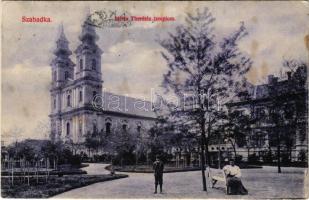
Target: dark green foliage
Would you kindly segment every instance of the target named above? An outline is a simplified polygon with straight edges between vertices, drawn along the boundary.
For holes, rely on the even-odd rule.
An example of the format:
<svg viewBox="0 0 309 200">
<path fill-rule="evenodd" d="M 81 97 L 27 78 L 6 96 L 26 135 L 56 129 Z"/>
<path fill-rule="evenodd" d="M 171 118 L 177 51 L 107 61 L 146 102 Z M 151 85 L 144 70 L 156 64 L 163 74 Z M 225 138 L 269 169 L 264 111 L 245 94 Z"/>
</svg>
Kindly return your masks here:
<svg viewBox="0 0 309 200">
<path fill-rule="evenodd" d="M 302 162 L 307 162 L 308 158 L 307 154 L 308 156 L 308 152 L 304 150 L 301 150 L 298 156 L 298 160 Z"/>
<path fill-rule="evenodd" d="M 259 161 L 259 157 L 254 153 L 255 154 L 250 154 L 248 157 L 248 162 L 254 164 L 258 163 Z"/>
<path fill-rule="evenodd" d="M 243 158 L 243 156 L 242 155 L 238 155 L 238 153 L 235 157 L 235 163 L 241 163 Z"/>
<path fill-rule="evenodd" d="M 68 164 L 77 166 L 81 164 L 81 156 L 79 155 L 73 155 L 73 153 L 71 149 L 63 143 L 62 142 L 58 142 L 54 143 L 50 141 L 42 141 L 40 142 L 36 141 L 37 145 L 35 147 L 32 140 L 26 140 L 24 141 L 18 142 L 8 147 L 8 153 L 10 158 L 14 158 L 15 160 L 24 159 L 25 161 L 32 162 L 36 162 L 41 159 L 46 160 L 44 159 L 49 159 L 49 160 L 52 165 L 54 160 L 55 161 L 57 165 L 62 164 Z"/>
<path fill-rule="evenodd" d="M 262 157 L 264 163 L 272 163 L 274 159 L 274 156 L 271 151 L 267 151 L 267 153 L 266 151 Z"/>
</svg>

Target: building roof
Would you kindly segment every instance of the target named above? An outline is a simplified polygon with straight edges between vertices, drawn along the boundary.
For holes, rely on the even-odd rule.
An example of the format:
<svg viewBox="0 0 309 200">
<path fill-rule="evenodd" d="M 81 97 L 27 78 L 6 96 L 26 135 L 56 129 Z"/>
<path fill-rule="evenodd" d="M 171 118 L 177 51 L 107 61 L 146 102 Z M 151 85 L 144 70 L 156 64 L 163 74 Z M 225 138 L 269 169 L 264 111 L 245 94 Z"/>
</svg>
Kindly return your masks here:
<svg viewBox="0 0 309 200">
<path fill-rule="evenodd" d="M 287 72 L 287 76 L 285 77 L 281 77 L 279 80 L 279 77 L 275 77 L 274 75 L 269 75 L 268 78 L 268 82 L 263 84 L 258 85 L 248 84 L 247 90 L 249 94 L 249 98 L 245 99 L 234 99 L 234 101 L 230 102 L 229 105 L 233 105 L 247 103 L 248 101 L 255 100 L 260 100 L 265 99 L 273 97 L 272 96 L 271 92 L 276 92 L 276 95 L 280 95 L 278 96 L 290 94 L 294 92 L 302 92 L 307 89 L 306 88 L 306 68 L 302 66 L 300 67 L 299 67 L 294 71 Z"/>
<path fill-rule="evenodd" d="M 133 115 L 144 117 L 156 118 L 155 112 L 152 108 L 152 103 L 149 101 L 139 99 L 130 97 L 129 96 L 119 95 L 113 93 L 107 92 L 103 92 L 102 97 L 103 102 L 102 105 L 103 105 L 102 110 L 105 111 L 115 112 Z"/>
<path fill-rule="evenodd" d="M 260 84 L 262 85 L 258 85 L 254 86 L 251 96 L 254 99 L 266 98 L 269 94 L 268 88 L 267 84 Z"/>
</svg>

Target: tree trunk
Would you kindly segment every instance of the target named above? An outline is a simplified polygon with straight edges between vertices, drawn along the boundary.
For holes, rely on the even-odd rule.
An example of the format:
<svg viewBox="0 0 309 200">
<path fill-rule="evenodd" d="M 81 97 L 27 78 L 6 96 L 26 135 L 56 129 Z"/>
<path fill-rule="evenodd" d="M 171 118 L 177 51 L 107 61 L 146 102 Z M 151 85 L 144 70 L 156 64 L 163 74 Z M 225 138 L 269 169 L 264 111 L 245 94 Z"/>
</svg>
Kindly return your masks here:
<svg viewBox="0 0 309 200">
<path fill-rule="evenodd" d="M 218 157 L 218 169 L 221 169 L 221 148 L 220 150 L 221 146 L 219 146 Z"/>
<path fill-rule="evenodd" d="M 27 182 L 26 181 L 26 164 L 24 159 L 23 162 L 23 170 L 22 168 L 23 172 L 23 183 Z"/>
<path fill-rule="evenodd" d="M 208 138 L 205 137 L 205 160 L 207 165 L 210 166 L 210 162 L 211 158 L 210 160 L 210 155 L 208 150 L 209 142 Z"/>
<path fill-rule="evenodd" d="M 235 142 L 234 145 L 232 141 L 231 142 L 233 149 L 235 158 L 233 159 L 236 159 L 236 154 L 237 156 L 236 149 L 235 144 L 236 146 Z"/>
<path fill-rule="evenodd" d="M 30 181 L 29 172 L 29 161 L 27 164 L 27 173 L 28 183 L 28 187 L 30 185 Z"/>
<path fill-rule="evenodd" d="M 280 150 L 281 152 L 280 145 L 280 134 L 281 133 L 277 132 L 277 159 L 278 173 L 281 173 L 281 164 L 280 157 L 281 159 Z"/>
<path fill-rule="evenodd" d="M 14 185 L 14 161 L 13 160 L 11 165 L 12 167 L 12 185 Z"/>
<path fill-rule="evenodd" d="M 48 171 L 47 167 L 48 169 L 47 162 L 47 157 L 45 162 L 47 163 L 45 163 L 46 177 L 46 182 L 47 184 L 48 175 Z"/>
<path fill-rule="evenodd" d="M 36 160 L 36 182 L 38 185 L 38 178 L 39 174 L 38 169 L 38 162 Z"/>
<path fill-rule="evenodd" d="M 205 135 L 205 148 L 206 158 L 207 158 L 206 162 L 208 165 L 209 167 L 210 165 L 210 155 L 208 150 L 209 142 L 209 138 L 211 130 L 210 123 L 210 117 L 209 119 L 209 123 L 207 129 L 208 135 L 207 139 Z"/>
<path fill-rule="evenodd" d="M 206 141 L 205 126 L 205 121 L 203 118 L 202 121 L 201 126 L 202 130 L 201 147 L 201 165 L 202 177 L 203 191 L 207 191 L 206 179 L 205 172 L 205 145 Z M 206 149 L 208 146 L 207 144 Z M 206 151 L 207 153 L 207 150 Z"/>
</svg>

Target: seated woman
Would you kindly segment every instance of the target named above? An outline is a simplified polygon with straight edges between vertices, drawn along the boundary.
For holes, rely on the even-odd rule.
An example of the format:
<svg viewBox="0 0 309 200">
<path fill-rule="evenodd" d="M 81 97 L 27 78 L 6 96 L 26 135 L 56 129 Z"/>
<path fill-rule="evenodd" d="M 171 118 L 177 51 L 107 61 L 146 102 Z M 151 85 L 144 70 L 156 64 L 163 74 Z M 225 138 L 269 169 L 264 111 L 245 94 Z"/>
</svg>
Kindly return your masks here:
<svg viewBox="0 0 309 200">
<path fill-rule="evenodd" d="M 239 195 L 237 194 L 243 195 L 247 195 L 248 193 L 247 189 L 244 187 L 240 179 L 241 175 L 240 168 L 234 164 L 234 160 L 230 160 L 229 165 L 224 166 L 223 169 L 226 175 L 227 181 L 227 191 L 229 195 Z"/>
</svg>

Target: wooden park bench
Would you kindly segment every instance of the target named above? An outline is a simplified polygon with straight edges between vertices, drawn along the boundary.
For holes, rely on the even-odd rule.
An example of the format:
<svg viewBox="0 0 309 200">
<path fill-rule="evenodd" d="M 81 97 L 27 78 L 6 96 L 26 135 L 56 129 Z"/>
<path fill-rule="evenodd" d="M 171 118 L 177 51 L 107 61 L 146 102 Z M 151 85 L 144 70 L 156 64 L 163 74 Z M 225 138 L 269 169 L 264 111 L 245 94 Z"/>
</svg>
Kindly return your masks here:
<svg viewBox="0 0 309 200">
<path fill-rule="evenodd" d="M 213 189 L 215 185 L 219 180 L 219 182 L 223 182 L 225 191 L 226 195 L 228 191 L 227 190 L 227 181 L 226 176 L 223 170 L 221 169 L 216 169 L 208 167 L 208 176 L 211 182 L 211 185 Z"/>
</svg>

